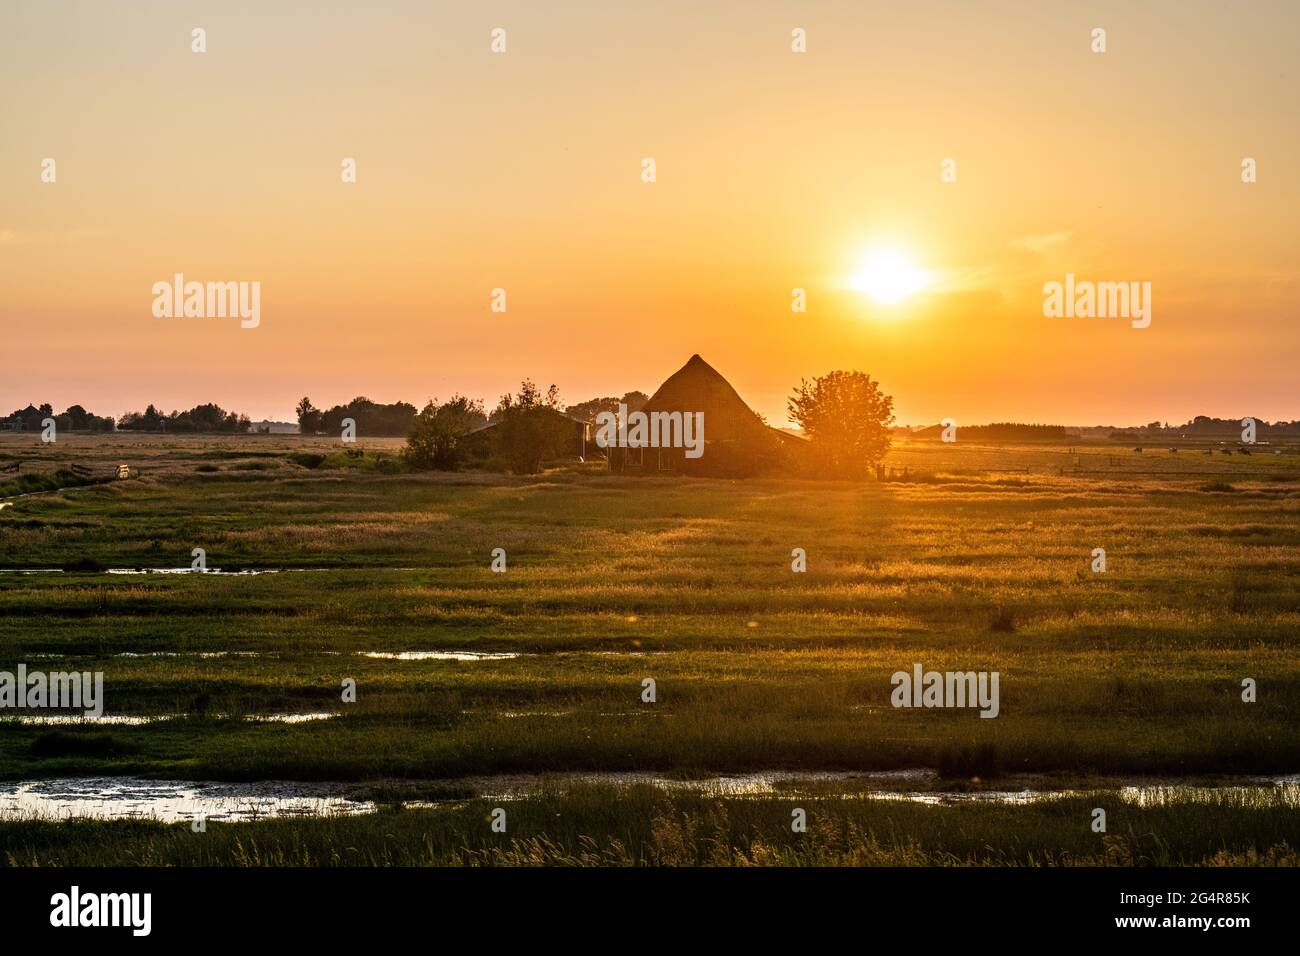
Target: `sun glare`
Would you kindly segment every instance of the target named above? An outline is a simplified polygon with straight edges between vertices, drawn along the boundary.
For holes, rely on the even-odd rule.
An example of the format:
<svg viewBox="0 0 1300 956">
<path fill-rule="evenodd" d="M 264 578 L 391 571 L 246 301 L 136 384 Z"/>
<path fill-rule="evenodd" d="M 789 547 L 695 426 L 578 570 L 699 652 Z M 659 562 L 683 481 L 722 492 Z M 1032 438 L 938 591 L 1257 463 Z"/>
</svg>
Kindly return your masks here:
<svg viewBox="0 0 1300 956">
<path fill-rule="evenodd" d="M 927 280 L 926 274 L 915 266 L 904 254 L 892 249 L 883 249 L 872 252 L 865 258 L 851 282 L 852 288 L 865 293 L 878 303 L 884 305 L 895 305 L 923 288 Z"/>
</svg>

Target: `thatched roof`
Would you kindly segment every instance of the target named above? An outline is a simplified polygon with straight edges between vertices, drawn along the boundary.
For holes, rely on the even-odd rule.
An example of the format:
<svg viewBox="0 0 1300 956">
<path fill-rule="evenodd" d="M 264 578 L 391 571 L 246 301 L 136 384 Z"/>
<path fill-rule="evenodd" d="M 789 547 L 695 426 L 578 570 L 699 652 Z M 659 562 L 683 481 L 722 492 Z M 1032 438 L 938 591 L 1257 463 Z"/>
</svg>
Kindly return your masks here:
<svg viewBox="0 0 1300 956">
<path fill-rule="evenodd" d="M 704 412 L 704 435 L 709 442 L 743 440 L 766 432 L 766 427 L 725 378 L 696 353 L 685 365 L 667 379 L 654 393 L 643 408 L 644 412 Z"/>
</svg>

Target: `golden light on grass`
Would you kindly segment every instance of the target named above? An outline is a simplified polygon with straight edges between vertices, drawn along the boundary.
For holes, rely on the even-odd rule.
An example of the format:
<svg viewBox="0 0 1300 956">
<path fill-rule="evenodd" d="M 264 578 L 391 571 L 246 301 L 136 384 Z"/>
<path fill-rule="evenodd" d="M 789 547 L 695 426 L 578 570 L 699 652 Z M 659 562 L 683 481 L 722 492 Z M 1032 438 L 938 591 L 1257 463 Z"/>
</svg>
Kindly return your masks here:
<svg viewBox="0 0 1300 956">
<path fill-rule="evenodd" d="M 882 248 L 871 251 L 863 260 L 850 282 L 852 288 L 865 293 L 880 305 L 895 305 L 924 288 L 929 280 L 928 275 L 916 266 L 908 256 L 900 250 L 889 248 Z"/>
</svg>

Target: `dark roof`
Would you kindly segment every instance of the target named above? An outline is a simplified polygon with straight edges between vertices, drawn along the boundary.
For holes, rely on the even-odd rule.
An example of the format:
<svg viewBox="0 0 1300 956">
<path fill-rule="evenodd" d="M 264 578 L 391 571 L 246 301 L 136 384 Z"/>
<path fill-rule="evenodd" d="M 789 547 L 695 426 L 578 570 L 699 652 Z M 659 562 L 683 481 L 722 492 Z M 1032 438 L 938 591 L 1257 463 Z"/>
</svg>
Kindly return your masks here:
<svg viewBox="0 0 1300 956">
<path fill-rule="evenodd" d="M 749 436 L 768 428 L 742 399 L 731 384 L 696 353 L 685 365 L 667 379 L 655 392 L 643 407 L 643 412 L 704 412 L 705 434 L 711 441 L 736 439 Z"/>
<path fill-rule="evenodd" d="M 587 420 L 578 418 L 556 410 L 547 408 L 545 410 L 553 414 L 567 419 L 573 422 L 584 426 L 594 424 Z M 490 422 L 482 426 L 472 429 L 464 434 L 471 435 L 488 430 L 497 426 L 500 422 Z"/>
</svg>

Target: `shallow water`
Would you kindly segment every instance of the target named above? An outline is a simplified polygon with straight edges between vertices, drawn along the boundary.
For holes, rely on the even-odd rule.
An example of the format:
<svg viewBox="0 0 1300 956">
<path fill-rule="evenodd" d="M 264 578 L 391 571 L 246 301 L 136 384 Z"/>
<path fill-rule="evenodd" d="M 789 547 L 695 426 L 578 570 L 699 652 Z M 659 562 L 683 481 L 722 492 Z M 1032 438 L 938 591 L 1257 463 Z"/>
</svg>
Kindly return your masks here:
<svg viewBox="0 0 1300 956">
<path fill-rule="evenodd" d="M 110 655 L 116 658 L 167 658 L 194 657 L 204 659 L 214 659 L 228 657 L 257 657 L 262 656 L 260 652 L 250 651 L 181 652 L 167 651 L 156 651 L 154 652 L 120 652 Z M 44 655 L 54 657 L 61 655 Z"/>
<path fill-rule="evenodd" d="M 104 714 L 97 718 L 76 714 L 6 714 L 0 717 L 0 726 L 7 724 L 15 724 L 23 726 L 61 726 L 66 725 L 91 727 L 97 725 L 136 726 L 172 718 L 164 716 L 155 716 Z"/>
<path fill-rule="evenodd" d="M 103 819 L 150 819 L 162 822 L 192 821 L 201 816 L 214 821 L 247 821 L 280 817 L 315 817 L 374 812 L 374 803 L 347 799 L 340 785 L 278 782 L 239 784 L 139 780 L 132 778 L 73 778 L 67 779 L 0 784 L 0 820 L 92 818 Z"/>
<path fill-rule="evenodd" d="M 505 718 L 510 719 L 541 717 L 567 717 L 576 715 L 580 711 L 574 710 L 539 710 L 517 711 L 494 711 L 481 709 L 461 710 L 461 715 L 483 719 Z M 672 714 L 646 708 L 642 710 L 610 712 L 597 712 L 596 716 L 604 718 L 637 717 L 656 717 L 662 719 L 671 718 Z"/>
<path fill-rule="evenodd" d="M 336 571 L 349 569 L 303 568 L 264 568 L 233 570 L 223 570 L 219 568 L 200 570 L 189 567 L 132 568 L 112 568 L 83 572 L 67 572 L 62 568 L 44 567 L 46 568 L 12 568 L 0 569 L 1 574 L 27 574 L 98 573 L 113 575 L 149 575 L 153 574 L 176 575 L 243 576 L 252 576 L 268 574 L 321 572 L 332 570 Z M 368 568 L 364 570 L 384 570 Z"/>
<path fill-rule="evenodd" d="M 82 727 L 109 726 L 132 726 L 191 718 L 198 715 L 186 714 L 132 715 L 124 714 L 104 714 L 98 717 L 90 717 L 80 714 L 43 713 L 39 714 L 0 714 L 0 726 L 9 723 L 25 726 L 59 726 L 70 725 Z M 292 724 L 331 719 L 340 715 L 335 712 L 244 714 L 238 718 L 251 722 L 264 722 Z M 232 715 L 219 713 L 204 715 L 211 719 L 231 719 Z"/>
<path fill-rule="evenodd" d="M 643 785 L 729 797 L 787 796 L 802 799 L 874 798 L 937 805 L 980 803 L 1021 805 L 1084 795 L 1107 796 L 1140 806 L 1240 800 L 1255 794 L 1279 796 L 1287 807 L 1300 808 L 1300 775 L 1240 778 L 1226 785 L 1185 785 L 1168 781 L 1139 782 L 1097 788 L 1052 790 L 1031 788 L 952 791 L 905 789 L 909 786 L 933 785 L 938 777 L 930 770 L 904 770 L 872 773 L 770 771 L 682 781 L 651 773 L 595 773 L 477 776 L 437 782 L 491 800 L 514 800 L 580 783 L 627 787 Z M 242 821 L 290 816 L 297 817 L 370 813 L 378 808 L 358 784 L 274 781 L 223 783 L 100 777 L 0 783 L 0 820 L 89 818 L 110 819 L 154 819 L 164 822 L 191 820 L 199 814 L 213 820 Z M 407 808 L 436 808 L 455 801 L 405 801 Z"/>
<path fill-rule="evenodd" d="M 178 568 L 116 568 L 106 569 L 104 573 L 115 575 L 179 574 L 187 574 L 221 576 L 249 576 L 281 573 L 281 569 L 251 569 L 232 571 L 224 571 L 218 568 L 202 570 L 186 567 Z"/>
<path fill-rule="evenodd" d="M 355 655 L 376 659 L 411 661 L 444 660 L 471 662 L 485 660 L 503 660 L 537 656 L 531 653 L 517 652 L 486 652 L 463 650 L 439 650 L 435 651 L 356 651 Z M 256 658 L 263 657 L 278 658 L 283 656 L 282 652 L 236 651 L 154 651 L 150 652 L 116 652 L 105 656 L 111 658 L 177 658 L 216 659 L 233 657 Z M 96 655 L 69 654 L 43 652 L 25 655 L 28 659 L 53 660 Z M 339 656 L 338 651 L 320 651 L 320 655 Z"/>
<path fill-rule="evenodd" d="M 236 657 L 249 658 L 283 658 L 286 652 L 278 651 L 263 652 L 250 650 L 188 651 L 115 652 L 104 655 L 98 654 L 56 652 L 41 652 L 24 655 L 29 660 L 57 660 L 87 658 L 96 659 L 101 657 L 117 659 L 172 658 L 215 659 Z M 495 652 L 452 649 L 446 650 L 369 651 L 346 652 L 373 659 L 404 661 L 440 660 L 466 662 L 515 659 L 548 656 L 538 652 Z M 671 652 L 653 651 L 559 651 L 549 652 L 549 656 L 560 657 L 589 656 L 612 657 L 639 657 L 665 655 Z M 339 656 L 345 652 L 333 651 L 303 651 L 303 655 Z"/>
<path fill-rule="evenodd" d="M 374 651 L 357 652 L 359 656 L 378 659 L 401 660 L 444 660 L 467 661 L 515 659 L 525 655 L 518 652 L 482 652 L 455 650 L 451 651 L 404 651 L 400 652 Z"/>
</svg>

